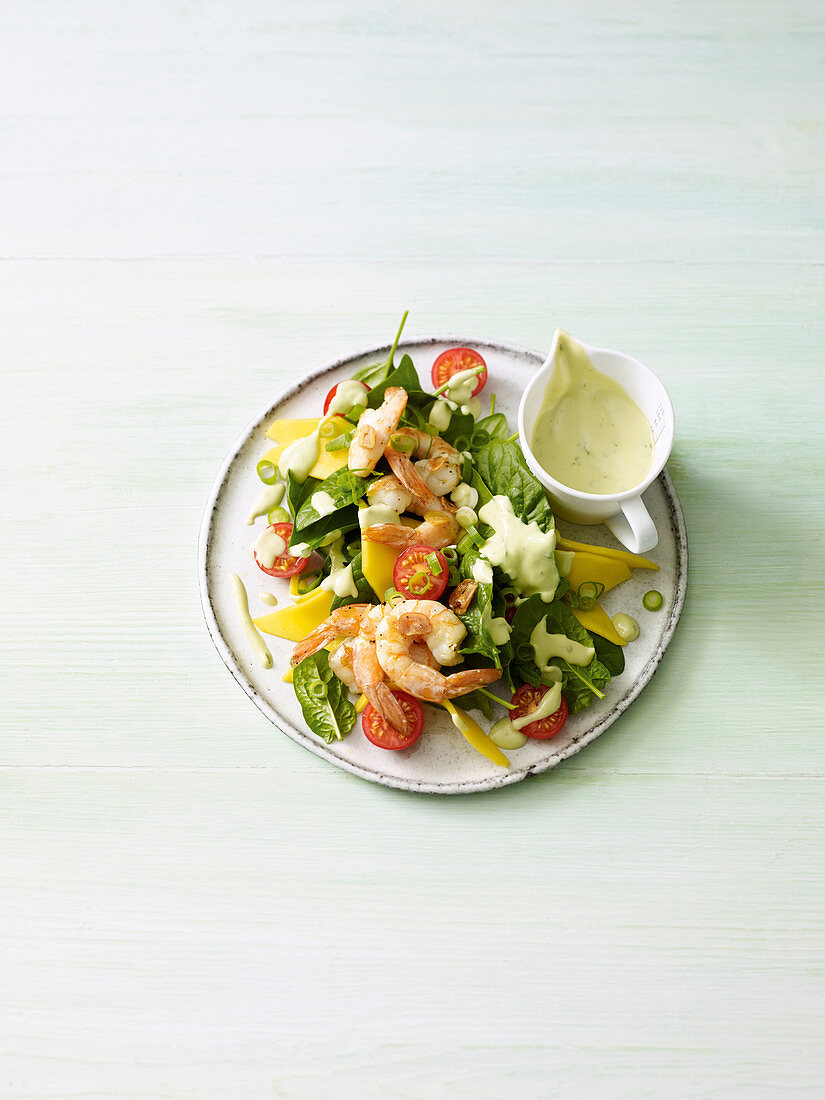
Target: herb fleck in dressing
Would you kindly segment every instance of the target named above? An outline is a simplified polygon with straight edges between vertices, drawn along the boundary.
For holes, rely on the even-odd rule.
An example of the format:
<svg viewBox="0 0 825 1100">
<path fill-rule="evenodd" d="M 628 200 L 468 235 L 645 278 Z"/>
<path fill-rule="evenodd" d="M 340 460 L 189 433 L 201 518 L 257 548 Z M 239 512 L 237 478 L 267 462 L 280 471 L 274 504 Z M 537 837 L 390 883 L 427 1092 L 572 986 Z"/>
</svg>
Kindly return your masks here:
<svg viewBox="0 0 825 1100">
<path fill-rule="evenodd" d="M 631 489 L 645 478 L 652 463 L 653 441 L 650 425 L 642 412 L 629 395 L 616 381 L 595 369 L 583 347 L 564 332 L 558 340 L 554 366 L 532 434 L 531 445 L 538 462 L 552 476 L 571 489 L 596 494 L 611 494 Z"/>
</svg>

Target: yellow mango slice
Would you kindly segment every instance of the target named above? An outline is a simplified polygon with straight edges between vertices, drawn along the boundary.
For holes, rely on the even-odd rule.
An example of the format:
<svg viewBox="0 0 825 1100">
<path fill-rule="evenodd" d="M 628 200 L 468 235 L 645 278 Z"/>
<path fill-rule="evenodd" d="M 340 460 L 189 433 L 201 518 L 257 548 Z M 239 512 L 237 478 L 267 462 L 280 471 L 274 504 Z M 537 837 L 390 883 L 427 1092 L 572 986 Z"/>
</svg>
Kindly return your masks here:
<svg viewBox="0 0 825 1100">
<path fill-rule="evenodd" d="M 382 601 L 387 590 L 393 586 L 393 571 L 396 560 L 402 552 L 402 548 L 377 543 L 366 539 L 362 539 L 362 572 L 378 598 Z"/>
<path fill-rule="evenodd" d="M 599 555 L 603 557 L 614 558 L 622 561 L 631 568 L 638 568 L 658 570 L 659 566 L 649 559 L 626 551 L 590 545 L 563 538 L 557 533 L 556 545 L 559 550 L 578 551 Z"/>
<path fill-rule="evenodd" d="M 308 597 L 293 605 L 278 609 L 254 620 L 255 625 L 262 632 L 296 642 L 303 639 L 329 616 L 334 593 L 320 588 L 313 591 Z"/>
<path fill-rule="evenodd" d="M 445 700 L 443 706 L 448 710 L 455 725 L 475 749 L 496 765 L 503 767 L 509 767 L 510 761 L 501 751 L 475 721 L 464 711 L 456 707 L 450 700 Z"/>
<path fill-rule="evenodd" d="M 277 445 L 269 450 L 263 457 L 276 466 L 285 447 L 309 434 L 316 429 L 320 421 L 315 419 L 275 420 L 264 433 L 270 438 L 277 441 Z M 348 448 L 331 452 L 326 451 L 325 444 L 330 440 L 321 440 L 319 455 L 309 472 L 309 476 L 323 480 L 347 464 Z M 352 427 L 349 422 L 338 416 L 333 416 L 329 422 L 336 427 L 330 439 Z"/>
<path fill-rule="evenodd" d="M 571 608 L 574 615 L 582 626 L 591 633 L 595 633 L 620 646 L 624 646 L 626 642 L 617 633 L 610 618 L 601 606 L 597 604 L 594 608 L 587 610 L 576 608 Z"/>
<path fill-rule="evenodd" d="M 570 585 L 571 591 L 576 592 L 582 583 L 593 582 L 604 585 L 606 591 L 631 578 L 632 570 L 625 562 L 619 559 L 576 550 L 572 555 L 572 564 L 566 578 Z"/>
<path fill-rule="evenodd" d="M 393 573 L 394 566 L 403 549 L 388 545 L 374 542 L 362 537 L 362 561 L 361 566 L 364 576 L 373 589 L 377 597 L 383 602 L 386 591 L 394 585 Z M 402 517 L 401 523 L 405 526 L 414 527 L 418 526 L 421 521 L 408 517 Z"/>
</svg>

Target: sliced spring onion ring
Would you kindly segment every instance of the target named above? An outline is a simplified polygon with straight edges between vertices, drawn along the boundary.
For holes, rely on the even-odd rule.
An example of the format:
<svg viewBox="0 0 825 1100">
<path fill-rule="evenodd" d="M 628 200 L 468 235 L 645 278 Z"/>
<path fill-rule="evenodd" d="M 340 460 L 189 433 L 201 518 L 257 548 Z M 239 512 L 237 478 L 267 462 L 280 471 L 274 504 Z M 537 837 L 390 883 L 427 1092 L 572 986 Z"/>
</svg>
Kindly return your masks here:
<svg viewBox="0 0 825 1100">
<path fill-rule="evenodd" d="M 643 606 L 646 610 L 653 611 L 657 611 L 661 609 L 664 601 L 661 593 L 656 590 L 650 590 L 643 596 L 642 601 Z"/>
<path fill-rule="evenodd" d="M 395 588 L 393 587 L 386 590 L 384 597 L 384 602 L 394 606 L 395 603 L 405 601 L 405 596 Z"/>
<path fill-rule="evenodd" d="M 279 475 L 277 467 L 270 460 L 261 460 L 257 465 L 257 473 L 259 478 L 264 484 L 271 485 L 275 483 L 278 479 Z"/>
<path fill-rule="evenodd" d="M 325 682 L 313 681 L 307 685 L 307 689 L 310 695 L 316 699 L 320 700 L 327 697 L 327 690 Z"/>
<path fill-rule="evenodd" d="M 451 564 L 458 562 L 458 553 L 456 548 L 452 546 L 449 546 L 442 549 L 441 552 L 444 558 Z"/>
<path fill-rule="evenodd" d="M 356 404 L 345 414 L 345 419 L 356 425 L 366 408 L 363 404 Z"/>
<path fill-rule="evenodd" d="M 427 561 L 434 575 L 439 576 L 443 572 L 441 564 L 438 559 L 438 556 L 434 553 L 427 554 Z"/>
<path fill-rule="evenodd" d="M 291 523 L 291 518 L 287 510 L 280 506 L 270 511 L 267 518 L 269 524 L 282 523 Z"/>
<path fill-rule="evenodd" d="M 335 434 L 337 430 L 336 425 L 330 420 L 324 420 L 320 425 L 318 430 L 320 439 L 331 439 Z"/>
<path fill-rule="evenodd" d="M 395 450 L 404 453 L 411 454 L 415 447 L 415 440 L 410 436 L 402 433 L 398 433 L 391 436 L 390 441 L 390 446 Z"/>
<path fill-rule="evenodd" d="M 584 581 L 579 586 L 576 593 L 577 599 L 577 606 L 582 610 L 591 610 L 606 589 L 603 583 L 591 581 Z"/>
<path fill-rule="evenodd" d="M 296 588 L 299 596 L 305 595 L 317 588 L 321 581 L 323 575 L 319 572 L 315 572 L 308 574 L 302 574 L 298 575 Z"/>
<path fill-rule="evenodd" d="M 456 451 L 461 452 L 469 450 L 470 446 L 470 439 L 466 436 L 462 435 L 455 438 L 453 446 Z"/>
<path fill-rule="evenodd" d="M 407 586 L 410 591 L 416 595 L 421 595 L 429 589 L 430 585 L 430 579 L 425 571 L 421 570 L 414 574 L 407 582 Z"/>
<path fill-rule="evenodd" d="M 327 452 L 333 452 L 343 450 L 348 448 L 352 440 L 354 434 L 354 430 L 343 433 L 337 436 L 328 443 L 325 448 Z"/>
</svg>

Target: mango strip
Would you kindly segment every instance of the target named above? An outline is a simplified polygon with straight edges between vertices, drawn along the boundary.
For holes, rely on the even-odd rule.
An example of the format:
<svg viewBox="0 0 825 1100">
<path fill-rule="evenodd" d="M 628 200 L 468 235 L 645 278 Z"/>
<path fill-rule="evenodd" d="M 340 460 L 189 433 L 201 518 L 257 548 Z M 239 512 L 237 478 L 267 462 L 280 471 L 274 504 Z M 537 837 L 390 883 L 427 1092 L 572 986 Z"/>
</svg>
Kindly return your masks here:
<svg viewBox="0 0 825 1100">
<path fill-rule="evenodd" d="M 510 763 L 508 759 L 474 720 L 466 712 L 456 707 L 450 700 L 445 700 L 442 704 L 450 714 L 454 724 L 475 749 L 496 765 L 503 767 L 509 767 Z"/>
<path fill-rule="evenodd" d="M 557 549 L 579 551 L 589 553 L 622 561 L 631 568 L 638 568 L 658 570 L 659 566 L 649 559 L 626 551 L 587 544 L 582 543 L 567 539 L 558 534 L 556 543 Z"/>
</svg>

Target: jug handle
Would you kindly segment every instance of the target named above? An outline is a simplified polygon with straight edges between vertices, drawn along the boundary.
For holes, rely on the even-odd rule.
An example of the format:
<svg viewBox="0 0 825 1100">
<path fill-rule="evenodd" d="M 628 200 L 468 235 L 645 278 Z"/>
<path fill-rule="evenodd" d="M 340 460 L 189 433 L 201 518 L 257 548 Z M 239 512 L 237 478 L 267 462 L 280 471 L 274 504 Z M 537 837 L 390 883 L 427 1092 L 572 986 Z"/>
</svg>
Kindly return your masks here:
<svg viewBox="0 0 825 1100">
<path fill-rule="evenodd" d="M 641 498 L 635 497 L 620 503 L 621 511 L 605 521 L 606 526 L 623 545 L 633 553 L 642 554 L 654 548 L 658 542 L 658 535 L 654 524 Z"/>
</svg>

